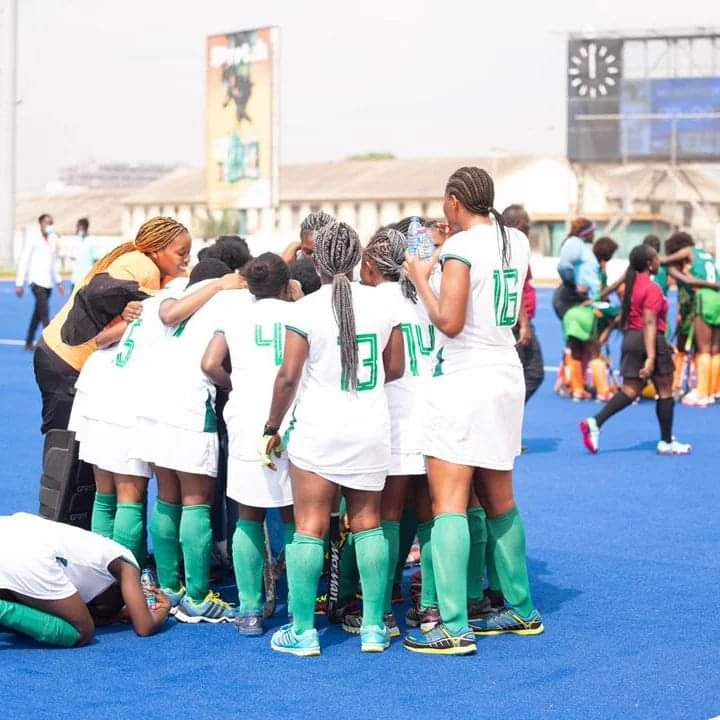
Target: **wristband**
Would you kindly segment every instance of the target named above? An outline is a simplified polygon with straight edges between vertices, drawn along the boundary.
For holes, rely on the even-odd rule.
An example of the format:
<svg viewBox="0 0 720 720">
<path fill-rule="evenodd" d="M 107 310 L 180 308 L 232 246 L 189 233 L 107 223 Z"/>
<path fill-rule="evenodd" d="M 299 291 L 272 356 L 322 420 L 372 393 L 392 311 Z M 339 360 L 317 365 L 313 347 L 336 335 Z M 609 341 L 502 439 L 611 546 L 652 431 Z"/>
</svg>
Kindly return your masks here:
<svg viewBox="0 0 720 720">
<path fill-rule="evenodd" d="M 263 434 L 263 436 L 273 436 L 277 434 L 279 429 L 280 428 L 272 426 L 268 423 L 266 423 L 264 427 Z"/>
</svg>

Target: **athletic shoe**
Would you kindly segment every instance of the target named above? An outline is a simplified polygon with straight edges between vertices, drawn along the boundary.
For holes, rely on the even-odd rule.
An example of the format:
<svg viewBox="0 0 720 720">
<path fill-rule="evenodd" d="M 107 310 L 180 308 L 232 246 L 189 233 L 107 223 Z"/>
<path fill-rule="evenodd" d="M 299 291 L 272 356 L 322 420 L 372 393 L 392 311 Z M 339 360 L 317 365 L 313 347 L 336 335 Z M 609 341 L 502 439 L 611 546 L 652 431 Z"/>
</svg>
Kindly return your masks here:
<svg viewBox="0 0 720 720">
<path fill-rule="evenodd" d="M 468 604 L 468 617 L 471 622 L 477 619 L 485 617 L 493 612 L 493 609 L 491 601 L 489 597 L 484 597 L 480 600 L 470 600 Z"/>
<path fill-rule="evenodd" d="M 681 443 L 673 438 L 670 443 L 660 440 L 657 445 L 657 454 L 662 455 L 686 455 L 692 453 L 692 446 L 687 443 Z"/>
<path fill-rule="evenodd" d="M 361 614 L 350 613 L 343 616 L 342 629 L 351 634 L 362 634 L 363 627 Z M 400 637 L 401 633 L 393 613 L 391 612 L 384 615 L 384 622 L 391 638 L 395 638 Z"/>
<path fill-rule="evenodd" d="M 704 408 L 714 404 L 714 398 L 708 397 L 701 398 L 698 394 L 697 389 L 693 389 L 684 396 L 681 401 L 681 404 L 692 407 L 699 407 Z"/>
<path fill-rule="evenodd" d="M 389 648 L 391 641 L 391 634 L 389 629 L 385 626 L 370 626 L 362 628 L 360 632 L 361 642 L 361 651 L 371 653 L 379 653 L 384 651 Z"/>
<path fill-rule="evenodd" d="M 505 606 L 505 600 L 503 595 L 501 591 L 494 590 L 490 588 L 487 588 L 484 594 L 485 598 L 489 600 L 493 612 L 503 609 Z"/>
<path fill-rule="evenodd" d="M 401 583 L 394 583 L 392 588 L 391 597 L 391 604 L 401 604 L 404 602 L 402 592 Z"/>
<path fill-rule="evenodd" d="M 595 398 L 596 402 L 603 403 L 603 404 L 609 402 L 613 397 L 615 393 L 611 392 L 606 393 L 597 393 Z"/>
<path fill-rule="evenodd" d="M 413 628 L 420 627 L 422 632 L 427 632 L 441 622 L 439 610 L 437 607 L 432 607 L 421 609 L 416 605 L 408 609 L 406 616 L 406 626 Z"/>
<path fill-rule="evenodd" d="M 597 454 L 599 447 L 600 430 L 594 417 L 590 417 L 585 420 L 581 421 L 579 426 L 583 436 L 583 442 L 585 446 L 592 454 Z"/>
<path fill-rule="evenodd" d="M 429 654 L 456 655 L 464 655 L 476 653 L 477 648 L 472 629 L 468 628 L 455 635 L 450 632 L 443 622 L 428 631 L 414 630 L 407 634 L 403 643 L 404 647 L 413 652 Z"/>
<path fill-rule="evenodd" d="M 259 613 L 245 613 L 236 615 L 232 622 L 239 634 L 246 636 L 259 636 L 264 633 L 263 620 L 263 616 L 261 612 Z"/>
<path fill-rule="evenodd" d="M 588 400 L 592 399 L 592 394 L 585 390 L 580 391 L 572 393 L 572 398 L 573 402 L 579 402 Z"/>
<path fill-rule="evenodd" d="M 283 653 L 303 657 L 320 655 L 320 647 L 318 634 L 316 628 L 311 628 L 300 634 L 296 634 L 291 623 L 283 626 L 273 634 L 271 641 L 271 649 Z"/>
<path fill-rule="evenodd" d="M 171 605 L 170 614 L 171 616 L 175 616 L 179 605 L 186 593 L 185 589 L 182 585 L 178 591 L 173 591 L 167 588 L 160 588 L 161 592 L 166 595 Z"/>
<path fill-rule="evenodd" d="M 523 618 L 511 608 L 505 608 L 471 622 L 471 627 L 476 636 L 490 636 L 504 634 L 529 635 L 538 635 L 543 632 L 544 628 L 540 614 L 534 609 L 529 618 Z"/>
<path fill-rule="evenodd" d="M 184 623 L 195 624 L 203 622 L 214 624 L 231 622 L 235 617 L 235 610 L 215 592 L 209 591 L 203 602 L 199 604 L 194 603 L 190 597 L 186 594 L 179 603 L 177 609 L 175 616 L 177 620 Z"/>
</svg>

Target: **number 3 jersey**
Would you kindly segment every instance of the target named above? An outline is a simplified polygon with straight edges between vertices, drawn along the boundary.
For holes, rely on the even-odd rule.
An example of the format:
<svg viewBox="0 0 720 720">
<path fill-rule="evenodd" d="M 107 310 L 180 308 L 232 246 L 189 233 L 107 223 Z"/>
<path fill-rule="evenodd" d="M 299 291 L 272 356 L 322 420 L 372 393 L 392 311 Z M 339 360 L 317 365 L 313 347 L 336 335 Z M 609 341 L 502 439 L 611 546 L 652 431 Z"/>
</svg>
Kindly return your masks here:
<svg viewBox="0 0 720 720">
<path fill-rule="evenodd" d="M 439 334 L 439 343 L 434 375 L 442 375 L 479 367 L 500 364 L 520 365 L 512 329 L 517 321 L 521 305 L 522 290 L 529 263 L 529 245 L 527 236 L 511 227 L 506 229 L 509 247 L 509 262 L 504 268 L 502 258 L 502 238 L 498 226 L 493 225 L 478 225 L 450 237 L 442 247 L 440 261 L 444 268 L 446 261 L 453 259 L 464 263 L 470 269 L 470 287 L 464 329 L 453 338 Z M 433 289 L 438 293 L 437 280 Z"/>
<path fill-rule="evenodd" d="M 267 297 L 249 304 L 240 316 L 228 316 L 219 328 L 224 334 L 228 348 L 232 367 L 231 375 L 233 388 L 223 412 L 228 427 L 230 456 L 245 461 L 257 461 L 259 457 L 259 443 L 265 423 L 269 415 L 274 383 L 278 369 L 282 365 L 286 327 L 292 316 L 293 303 Z M 282 425 L 281 434 L 286 428 Z"/>
<path fill-rule="evenodd" d="M 306 338 L 309 344 L 309 352 L 305 365 L 304 379 L 288 430 L 288 454 L 291 461 L 299 467 L 319 473 L 346 475 L 386 471 L 390 461 L 390 422 L 384 386 L 385 378 L 382 354 L 393 327 L 399 323 L 392 308 L 388 308 L 386 295 L 372 287 L 351 283 L 358 348 L 358 384 L 356 392 L 342 385 L 338 326 L 333 313 L 331 285 L 323 285 L 319 290 L 295 303 L 291 320 L 287 325 L 288 330 Z"/>
</svg>

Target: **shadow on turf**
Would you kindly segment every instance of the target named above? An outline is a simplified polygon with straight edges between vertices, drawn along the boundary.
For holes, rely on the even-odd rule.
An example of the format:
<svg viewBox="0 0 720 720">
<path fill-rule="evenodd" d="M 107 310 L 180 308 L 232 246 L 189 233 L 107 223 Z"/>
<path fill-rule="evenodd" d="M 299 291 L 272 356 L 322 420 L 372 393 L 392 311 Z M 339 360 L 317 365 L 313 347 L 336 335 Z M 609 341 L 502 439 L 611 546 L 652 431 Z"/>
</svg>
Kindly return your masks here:
<svg viewBox="0 0 720 720">
<path fill-rule="evenodd" d="M 543 616 L 551 615 L 559 611 L 565 603 L 576 600 L 583 592 L 573 588 L 564 588 L 549 582 L 546 578 L 552 575 L 547 562 L 543 560 L 528 558 L 528 569 L 530 577 L 532 597 Z"/>
<path fill-rule="evenodd" d="M 540 453 L 552 453 L 557 451 L 561 442 L 561 438 L 534 438 L 532 439 L 524 439 L 523 444 L 527 449 L 527 453 L 539 454 Z"/>
<path fill-rule="evenodd" d="M 607 450 L 600 448 L 600 453 L 604 455 L 619 453 L 625 453 L 641 451 L 650 452 L 654 454 L 656 450 L 657 440 L 645 441 L 629 447 L 619 448 Z"/>
</svg>

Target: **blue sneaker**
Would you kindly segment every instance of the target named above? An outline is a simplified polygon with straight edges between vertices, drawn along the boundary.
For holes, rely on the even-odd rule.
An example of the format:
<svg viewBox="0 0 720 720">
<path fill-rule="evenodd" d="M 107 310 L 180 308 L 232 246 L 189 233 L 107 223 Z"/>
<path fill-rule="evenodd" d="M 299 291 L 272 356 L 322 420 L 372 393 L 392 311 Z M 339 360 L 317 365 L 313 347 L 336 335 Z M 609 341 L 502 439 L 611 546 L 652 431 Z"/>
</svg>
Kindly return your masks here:
<svg viewBox="0 0 720 720">
<path fill-rule="evenodd" d="M 273 634 L 271 641 L 271 648 L 275 651 L 302 657 L 320 655 L 320 647 L 318 634 L 316 629 L 312 628 L 298 635 L 294 630 L 292 624 L 288 624 L 283 626 Z"/>
<path fill-rule="evenodd" d="M 167 596 L 171 606 L 170 615 L 175 616 L 180 603 L 184 597 L 186 592 L 185 588 L 182 585 L 179 590 L 175 591 L 171 590 L 168 588 L 160 588 L 161 592 Z"/>
<path fill-rule="evenodd" d="M 360 629 L 361 647 L 361 652 L 374 653 L 380 653 L 389 648 L 391 641 L 391 636 L 389 628 L 385 626 L 364 626 Z"/>
<path fill-rule="evenodd" d="M 483 617 L 475 619 L 471 622 L 471 628 L 475 635 L 482 636 L 491 636 L 503 634 L 530 635 L 538 635 L 544 632 L 544 628 L 541 616 L 535 609 L 528 618 L 524 618 L 511 608 L 506 607 Z"/>
<path fill-rule="evenodd" d="M 240 613 L 236 614 L 232 622 L 239 634 L 247 636 L 259 636 L 264 633 L 263 616 L 261 612 L 257 613 Z"/>
<path fill-rule="evenodd" d="M 456 634 L 452 634 L 443 622 L 426 632 L 419 630 L 414 630 L 407 634 L 403 642 L 404 647 L 413 652 L 429 654 L 454 655 L 464 655 L 476 653 L 477 648 L 473 632 L 469 627 Z"/>
<path fill-rule="evenodd" d="M 210 590 L 202 603 L 197 604 L 186 594 L 178 604 L 175 616 L 177 620 L 184 623 L 195 624 L 203 622 L 214 624 L 231 622 L 235 618 L 235 613 L 231 605 L 222 599 L 217 593 Z"/>
</svg>

